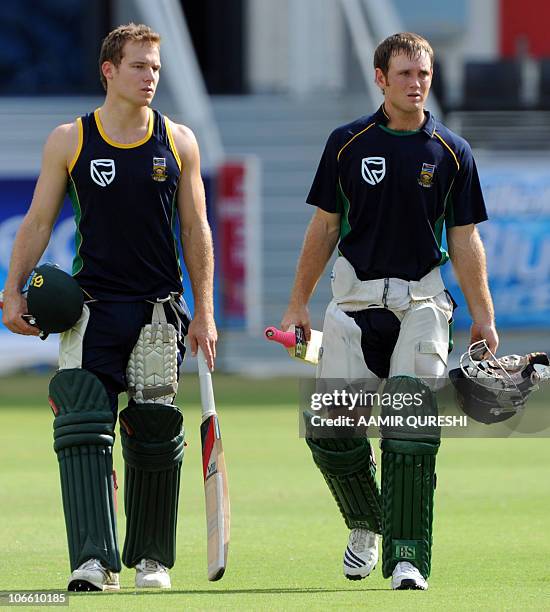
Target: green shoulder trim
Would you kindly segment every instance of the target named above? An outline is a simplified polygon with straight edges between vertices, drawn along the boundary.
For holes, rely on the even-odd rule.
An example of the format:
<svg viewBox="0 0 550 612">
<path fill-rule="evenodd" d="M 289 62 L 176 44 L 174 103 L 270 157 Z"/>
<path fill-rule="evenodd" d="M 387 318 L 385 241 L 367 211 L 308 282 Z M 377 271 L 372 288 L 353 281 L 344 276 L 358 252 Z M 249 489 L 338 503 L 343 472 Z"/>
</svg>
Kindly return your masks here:
<svg viewBox="0 0 550 612">
<path fill-rule="evenodd" d="M 450 322 L 449 323 L 449 335 L 448 352 L 451 353 L 454 347 L 454 319 L 451 318 Z"/>
<path fill-rule="evenodd" d="M 340 231 L 340 241 L 351 231 L 351 226 L 349 222 L 349 216 L 350 204 L 349 200 L 345 194 L 342 187 L 340 180 L 338 180 L 337 201 L 341 210 Z"/>
<path fill-rule="evenodd" d="M 449 259 L 448 253 L 442 244 L 443 229 L 445 222 L 445 214 L 443 213 L 437 220 L 434 227 L 434 233 L 441 255 L 440 260 L 437 266 L 441 266 L 445 264 Z"/>
<path fill-rule="evenodd" d="M 183 280 L 183 273 L 181 267 L 179 254 L 178 247 L 177 224 L 177 195 L 178 191 L 176 190 L 173 197 L 172 202 L 172 215 L 171 224 L 173 240 L 174 248 L 174 254 L 176 258 L 180 280 Z"/>
<path fill-rule="evenodd" d="M 449 259 L 449 253 L 443 248 L 442 243 L 443 227 L 445 226 L 449 228 L 454 226 L 454 208 L 452 196 L 452 190 L 454 183 L 454 178 L 445 197 L 443 205 L 443 211 L 440 217 L 436 221 L 434 228 L 434 234 L 441 253 L 441 257 L 438 266 L 444 265 Z"/>
<path fill-rule="evenodd" d="M 75 247 L 76 253 L 73 260 L 72 271 L 72 275 L 75 276 L 83 269 L 84 263 L 80 254 L 80 250 L 83 240 L 80 230 L 80 225 L 82 213 L 76 186 L 72 177 L 69 177 L 68 190 L 68 194 L 71 201 L 74 214 L 76 227 L 75 240 Z"/>
<path fill-rule="evenodd" d="M 449 192 L 445 200 L 445 210 L 444 215 L 447 228 L 455 226 L 454 211 L 454 205 L 451 194 L 452 184 Z"/>
</svg>

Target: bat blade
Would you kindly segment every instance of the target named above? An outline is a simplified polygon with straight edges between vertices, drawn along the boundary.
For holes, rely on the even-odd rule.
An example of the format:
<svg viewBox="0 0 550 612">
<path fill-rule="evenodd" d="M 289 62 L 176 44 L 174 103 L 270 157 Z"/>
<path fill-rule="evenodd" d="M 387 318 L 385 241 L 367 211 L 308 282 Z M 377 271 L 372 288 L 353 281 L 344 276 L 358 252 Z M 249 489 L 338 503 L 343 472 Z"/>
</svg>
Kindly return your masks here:
<svg viewBox="0 0 550 612">
<path fill-rule="evenodd" d="M 228 551 L 230 538 L 230 505 L 224 454 L 218 417 L 216 412 L 211 377 L 204 355 L 198 350 L 199 371 L 202 411 L 201 434 L 203 473 L 205 492 L 205 502 L 207 533 L 207 546 L 208 580 L 213 581 L 219 580 L 224 574 L 227 564 Z"/>
<path fill-rule="evenodd" d="M 208 580 L 213 581 L 219 580 L 223 576 L 227 563 L 230 529 L 230 512 L 225 461 L 218 419 L 216 415 L 211 415 L 201 425 L 201 433 L 203 453 L 203 473 L 204 477 L 207 535 Z"/>
</svg>

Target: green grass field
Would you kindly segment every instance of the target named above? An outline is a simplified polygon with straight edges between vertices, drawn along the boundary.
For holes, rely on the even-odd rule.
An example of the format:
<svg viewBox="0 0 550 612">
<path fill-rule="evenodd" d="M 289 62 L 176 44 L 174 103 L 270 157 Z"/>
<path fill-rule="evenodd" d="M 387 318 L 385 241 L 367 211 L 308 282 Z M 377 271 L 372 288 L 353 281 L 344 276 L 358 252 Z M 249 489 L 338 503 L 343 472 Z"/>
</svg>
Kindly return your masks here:
<svg viewBox="0 0 550 612">
<path fill-rule="evenodd" d="M 178 559 L 172 574 L 171 592 L 134 592 L 134 571 L 125 569 L 121 575 L 122 591 L 114 594 L 70 594 L 70 608 L 88 610 L 310 610 L 364 608 L 383 610 L 499 610 L 550 609 L 550 448 L 549 439 L 513 439 L 445 440 L 439 453 L 432 572 L 429 592 L 392 592 L 378 567 L 368 580 L 349 582 L 341 574 L 341 558 L 347 539 L 346 529 L 304 442 L 298 438 L 297 381 L 281 379 L 251 381 L 219 375 L 214 377 L 228 468 L 232 510 L 232 534 L 228 570 L 220 583 L 209 583 L 206 578 L 204 501 L 200 464 L 199 409 L 195 377 L 186 377 L 179 403 L 184 410 L 187 442 L 178 529 Z M 20 376 L 0 379 L 0 503 L 0 596 L 17 589 L 44 590 L 64 589 L 69 570 L 56 460 L 52 447 L 52 416 L 46 401 L 47 378 Z M 116 466 L 121 486 L 123 465 L 117 440 Z M 119 535 L 124 535 L 124 513 L 119 503 Z"/>
</svg>

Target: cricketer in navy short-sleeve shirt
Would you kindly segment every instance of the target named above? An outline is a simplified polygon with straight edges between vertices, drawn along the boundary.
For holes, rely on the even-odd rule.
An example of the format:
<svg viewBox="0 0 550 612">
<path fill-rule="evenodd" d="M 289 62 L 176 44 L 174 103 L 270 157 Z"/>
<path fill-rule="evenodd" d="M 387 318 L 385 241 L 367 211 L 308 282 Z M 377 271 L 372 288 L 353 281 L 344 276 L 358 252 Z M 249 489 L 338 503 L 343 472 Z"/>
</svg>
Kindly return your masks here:
<svg viewBox="0 0 550 612">
<path fill-rule="evenodd" d="M 353 266 L 359 279 L 395 278 L 418 280 L 436 267 L 445 263 L 449 257 L 442 245 L 443 228 L 479 223 L 488 219 L 477 170 L 469 144 L 425 111 L 425 122 L 420 130 L 407 132 L 392 130 L 386 126 L 389 119 L 382 106 L 375 114 L 358 119 L 333 131 L 328 140 L 306 202 L 329 212 L 341 214 L 339 251 Z"/>
</svg>

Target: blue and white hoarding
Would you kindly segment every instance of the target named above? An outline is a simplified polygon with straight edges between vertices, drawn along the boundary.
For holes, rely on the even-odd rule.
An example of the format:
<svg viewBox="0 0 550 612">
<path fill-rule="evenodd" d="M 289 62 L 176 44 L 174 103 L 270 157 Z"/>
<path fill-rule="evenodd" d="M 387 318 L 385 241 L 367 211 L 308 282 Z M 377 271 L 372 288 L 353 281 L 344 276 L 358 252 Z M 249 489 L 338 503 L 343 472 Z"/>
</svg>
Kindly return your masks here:
<svg viewBox="0 0 550 612">
<path fill-rule="evenodd" d="M 550 327 L 550 174 L 546 165 L 540 162 L 514 162 L 508 161 L 480 166 L 480 177 L 489 215 L 489 221 L 480 224 L 478 228 L 485 245 L 490 285 L 495 307 L 498 329 L 529 329 Z M 460 306 L 455 312 L 456 328 L 461 329 L 467 328 L 471 322 L 464 299 L 452 274 L 451 267 L 448 263 L 444 268 L 445 283 Z"/>
<path fill-rule="evenodd" d="M 502 161 L 497 158 L 480 164 L 480 176 L 489 214 L 490 220 L 478 226 L 485 244 L 490 281 L 499 329 L 550 329 L 550 174 L 545 160 Z M 36 179 L 31 178 L 14 180 L 8 179 L 0 180 L 0 288 L 4 285 L 12 246 L 16 231 L 31 200 Z M 7 369 L 44 361 L 55 363 L 57 348 L 57 338 L 53 337 L 44 342 L 11 334 L 0 324 L 0 371 Z M 70 203 L 66 201 L 54 230 L 50 244 L 42 260 L 57 263 L 67 270 L 71 269 L 74 245 L 74 225 Z M 446 283 L 459 306 L 455 312 L 456 329 L 466 329 L 470 324 L 470 319 L 464 299 L 452 274 L 451 264 L 447 264 L 443 269 Z M 186 287 L 186 298 L 192 293 Z"/>
<path fill-rule="evenodd" d="M 13 180 L 2 179 L 0 185 L 0 289 L 5 285 L 11 252 L 16 233 L 32 198 L 36 179 L 17 179 Z M 41 363 L 56 363 L 58 347 L 57 337 L 53 336 L 42 342 L 35 337 L 28 337 L 11 334 L 0 322 L 0 372 Z M 70 272 L 73 256 L 75 227 L 69 202 L 66 201 L 60 214 L 47 249 L 42 260 L 57 263 Z"/>
<path fill-rule="evenodd" d="M 32 198 L 36 179 L 0 179 L 0 289 L 5 285 L 13 243 L 15 236 Z M 0 372 L 39 363 L 55 364 L 57 360 L 58 346 L 57 336 L 52 336 L 43 342 L 34 337 L 26 337 L 10 333 L 0 321 Z M 66 197 L 62 209 L 53 230 L 50 242 L 40 262 L 55 263 L 68 272 L 71 272 L 74 253 L 75 223 L 70 200 Z M 186 300 L 192 311 L 193 307 L 192 294 L 188 279 L 188 275 L 184 272 L 184 291 Z"/>
</svg>

